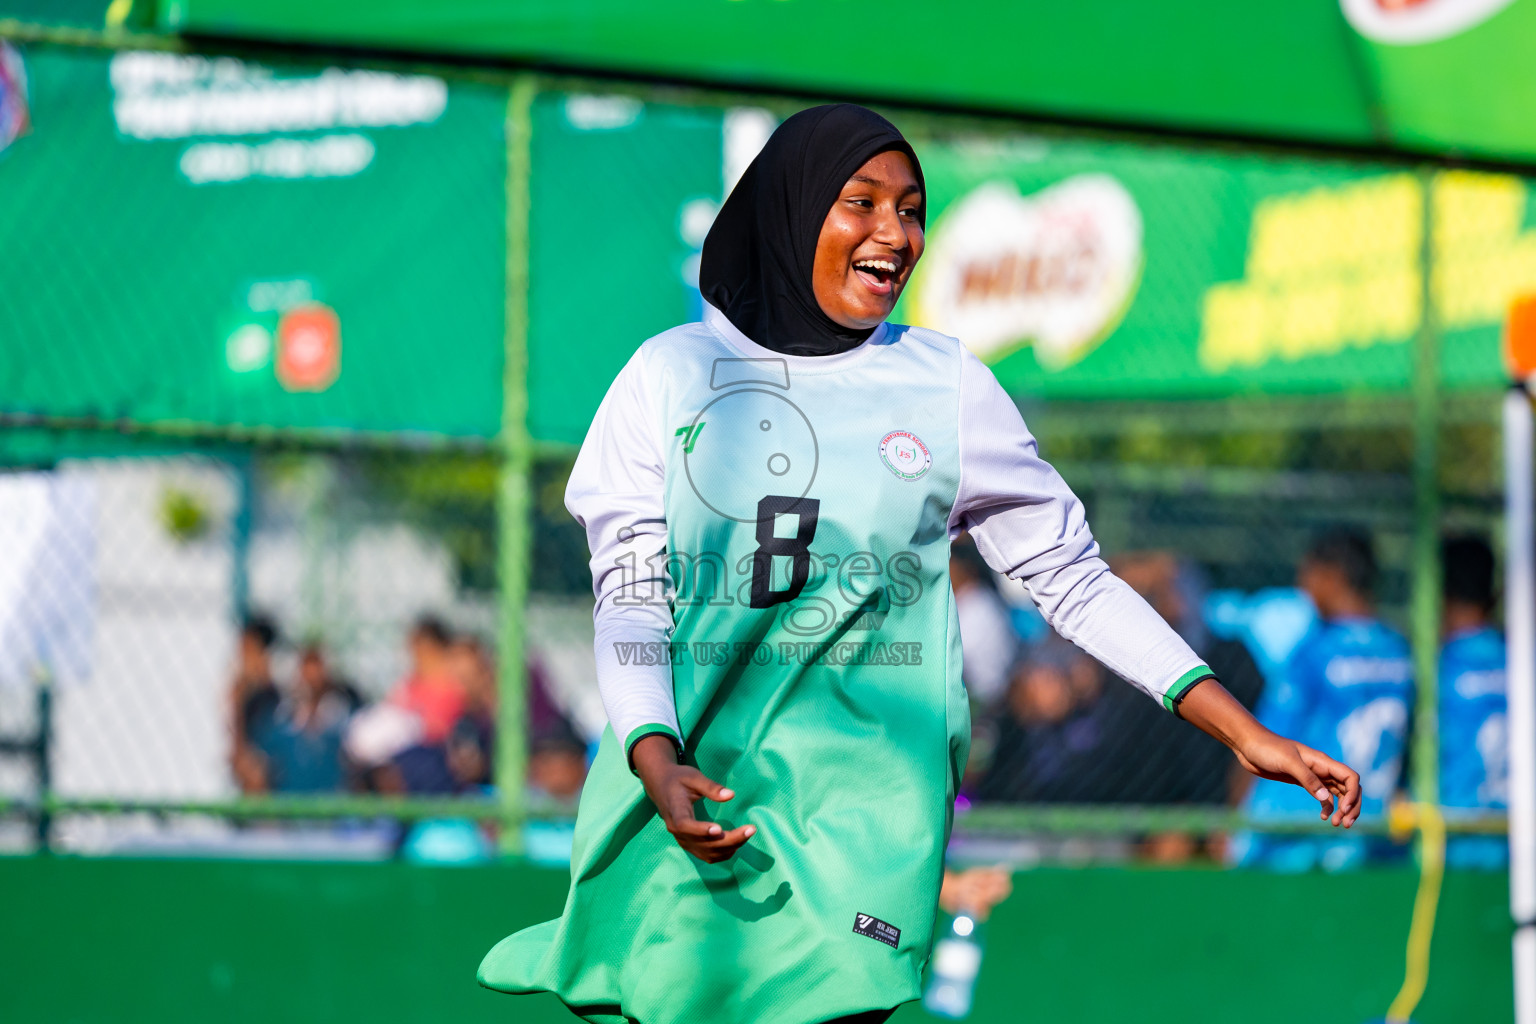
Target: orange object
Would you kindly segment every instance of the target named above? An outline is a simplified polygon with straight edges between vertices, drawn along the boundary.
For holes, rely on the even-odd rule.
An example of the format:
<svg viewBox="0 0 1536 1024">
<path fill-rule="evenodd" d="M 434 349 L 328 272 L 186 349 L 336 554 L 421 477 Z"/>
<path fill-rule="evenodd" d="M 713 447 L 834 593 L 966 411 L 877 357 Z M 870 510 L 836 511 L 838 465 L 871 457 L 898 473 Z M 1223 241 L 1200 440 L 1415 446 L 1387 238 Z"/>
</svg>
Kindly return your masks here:
<svg viewBox="0 0 1536 1024">
<path fill-rule="evenodd" d="M 1536 294 L 1526 294 L 1518 297 L 1511 303 L 1504 330 L 1504 348 L 1507 367 L 1515 380 L 1524 381 L 1536 375 Z"/>
<path fill-rule="evenodd" d="M 293 308 L 283 314 L 278 325 L 278 348 L 276 371 L 280 384 L 288 391 L 320 392 L 328 389 L 339 376 L 341 353 L 339 318 L 334 310 L 328 306 L 316 303 Z"/>
<path fill-rule="evenodd" d="M 398 685 L 388 698 L 390 703 L 415 713 L 421 718 L 423 729 L 423 741 L 428 744 L 437 744 L 444 741 L 466 708 L 467 698 L 457 680 L 446 677 L 411 676 Z"/>
</svg>

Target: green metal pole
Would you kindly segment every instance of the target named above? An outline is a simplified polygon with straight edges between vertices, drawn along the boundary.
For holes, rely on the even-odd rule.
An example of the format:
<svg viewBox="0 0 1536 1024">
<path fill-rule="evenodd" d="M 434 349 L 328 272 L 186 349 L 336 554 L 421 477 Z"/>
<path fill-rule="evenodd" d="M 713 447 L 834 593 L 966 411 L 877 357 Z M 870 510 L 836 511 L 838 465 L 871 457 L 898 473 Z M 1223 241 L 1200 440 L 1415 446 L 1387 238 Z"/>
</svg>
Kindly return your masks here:
<svg viewBox="0 0 1536 1024">
<path fill-rule="evenodd" d="M 1428 981 L 1430 951 L 1443 874 L 1446 840 L 1438 805 L 1438 769 L 1437 674 L 1441 611 L 1441 568 L 1439 560 L 1438 401 L 1440 333 L 1434 298 L 1434 171 L 1424 168 L 1418 174 L 1421 196 L 1421 321 L 1414 348 L 1412 384 L 1414 449 L 1413 474 L 1415 495 L 1412 570 L 1411 629 L 1417 690 L 1416 729 L 1413 739 L 1413 797 L 1424 809 L 1414 817 L 1419 839 L 1420 880 L 1408 936 L 1403 984 L 1384 1018 L 1390 1024 L 1409 1022 Z"/>
<path fill-rule="evenodd" d="M 525 728 L 526 689 L 525 620 L 529 568 L 532 446 L 527 423 L 528 400 L 529 266 L 532 142 L 532 107 L 538 84 L 532 75 L 518 75 L 510 88 L 507 116 L 505 367 L 503 376 L 502 461 L 498 484 L 499 655 L 500 671 L 495 778 L 501 825 L 500 847 L 504 854 L 521 854 L 527 755 Z"/>
<path fill-rule="evenodd" d="M 1421 274 L 1421 323 L 1415 342 L 1412 384 L 1414 455 L 1413 459 L 1414 513 L 1411 602 L 1411 634 L 1417 692 L 1412 783 L 1415 799 L 1425 803 L 1438 803 L 1438 654 L 1441 620 L 1441 568 L 1439 559 L 1440 499 L 1438 487 L 1440 328 L 1434 300 L 1434 237 L 1433 196 L 1436 173 L 1427 168 L 1419 173 L 1422 203 Z"/>
</svg>

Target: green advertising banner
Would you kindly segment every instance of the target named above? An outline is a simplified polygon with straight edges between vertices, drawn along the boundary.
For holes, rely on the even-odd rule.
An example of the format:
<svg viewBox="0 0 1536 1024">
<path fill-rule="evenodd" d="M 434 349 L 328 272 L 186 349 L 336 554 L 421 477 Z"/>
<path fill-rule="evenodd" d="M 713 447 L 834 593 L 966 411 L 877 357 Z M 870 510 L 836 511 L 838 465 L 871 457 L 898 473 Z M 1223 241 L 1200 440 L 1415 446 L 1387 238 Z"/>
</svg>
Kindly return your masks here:
<svg viewBox="0 0 1536 1024">
<path fill-rule="evenodd" d="M 501 426 L 507 231 L 506 90 L 410 75 L 311 66 L 270 68 L 222 57 L 0 50 L 0 412 L 147 422 L 495 437 Z M 1527 181 L 1513 176 L 1445 170 L 1431 177 L 1362 163 L 1275 158 L 1213 149 L 955 133 L 942 118 L 907 118 L 931 187 L 928 248 L 896 316 L 961 337 L 1015 394 L 1067 399 L 1142 399 L 1406 388 L 1422 312 L 1426 182 L 1434 224 L 1428 244 L 1445 382 L 1454 388 L 1500 385 L 1499 327 L 1513 298 L 1536 289 L 1536 223 Z M 541 92 L 531 110 L 529 429 L 536 441 L 578 444 L 613 375 L 645 338 L 699 315 L 698 253 L 722 196 L 776 123 L 769 111 L 646 101 L 636 95 Z"/>
<path fill-rule="evenodd" d="M 270 68 L 233 59 L 132 52 L 110 54 L 5 48 L 0 72 L 0 112 L 24 112 L 0 138 L 0 298 L 0 404 L 5 412 L 212 425 L 411 432 L 487 437 L 500 428 L 505 264 L 505 91 L 447 84 L 436 77 L 323 67 Z"/>
<path fill-rule="evenodd" d="M 927 252 L 907 290 L 899 316 L 962 338 L 1014 392 L 1065 398 L 1137 398 L 1406 388 L 1410 377 L 1411 340 L 1421 325 L 1424 200 L 1420 176 L 1368 167 L 1097 144 L 963 137 L 919 146 L 931 195 Z M 1450 386 L 1496 386 L 1503 381 L 1498 330 L 1513 297 L 1536 289 L 1536 240 L 1528 185 L 1512 176 L 1443 171 L 1432 178 L 1432 286 L 1443 336 L 1442 373 Z"/>
<path fill-rule="evenodd" d="M 536 439 L 579 444 L 607 388 L 631 353 L 648 337 L 702 315 L 696 283 L 698 252 L 723 194 L 723 110 L 645 102 L 630 96 L 544 93 L 534 105 L 531 231 L 529 388 L 531 433 Z"/>
<path fill-rule="evenodd" d="M 930 190 L 929 244 L 895 317 L 959 337 L 991 366 L 1014 395 L 1061 399 L 1181 399 L 1245 394 L 1404 390 L 1410 385 L 1412 340 L 1422 324 L 1424 180 L 1430 180 L 1436 227 L 1430 248 L 1445 382 L 1450 387 L 1497 387 L 1504 381 L 1498 330 L 1513 297 L 1536 289 L 1536 224 L 1526 181 L 1506 175 L 1443 171 L 1432 178 L 1373 165 L 1020 136 L 944 134 L 937 118 L 911 122 Z M 725 184 L 773 128 L 769 112 L 643 104 L 629 97 L 544 95 L 535 111 L 532 391 L 534 435 L 578 443 L 610 379 L 644 338 L 698 315 L 691 267 Z"/>
<path fill-rule="evenodd" d="M 1536 66 L 1529 56 L 1536 33 L 1536 0 L 1280 0 L 1219 4 L 1201 0 L 1054 2 L 1047 0 L 981 0 L 953 8 L 923 0 L 890 0 L 878 10 L 902 59 L 874 55 L 851 0 L 518 0 L 329 0 L 161 0 L 158 24 L 170 32 L 492 57 L 576 68 L 682 78 L 720 85 L 863 97 L 924 105 L 958 105 L 1061 118 L 1310 141 L 1398 147 L 1516 161 L 1536 160 L 1536 124 L 1528 115 L 1536 96 Z"/>
<path fill-rule="evenodd" d="M 235 60 L 142 53 L 22 52 L 0 45 L 0 298 L 0 412 L 189 425 L 410 432 L 490 439 L 501 429 L 506 263 L 506 91 L 448 84 L 436 78 L 322 67 L 270 68 Z M 699 315 L 697 253 L 722 195 L 723 109 L 646 103 L 628 96 L 545 94 L 534 103 L 531 233 L 530 431 L 536 440 L 578 444 L 610 380 L 644 338 Z"/>
</svg>

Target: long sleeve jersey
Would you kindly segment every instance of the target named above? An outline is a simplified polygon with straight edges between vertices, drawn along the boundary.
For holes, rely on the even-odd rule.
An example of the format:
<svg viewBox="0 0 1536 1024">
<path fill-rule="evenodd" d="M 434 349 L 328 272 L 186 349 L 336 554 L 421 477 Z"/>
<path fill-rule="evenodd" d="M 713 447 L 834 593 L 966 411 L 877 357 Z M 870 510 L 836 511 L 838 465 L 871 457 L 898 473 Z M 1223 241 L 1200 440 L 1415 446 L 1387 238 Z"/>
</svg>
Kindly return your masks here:
<svg viewBox="0 0 1536 1024">
<path fill-rule="evenodd" d="M 1186 687 L 1209 672 L 1186 643 L 1102 561 L 1080 502 L 1053 467 L 1039 456 L 1037 441 L 991 371 L 956 340 L 942 339 L 958 358 L 958 483 L 944 519 L 949 539 L 968 529 L 989 566 L 1022 582 L 1053 628 L 1118 674 L 1170 708 Z M 617 377 L 598 410 L 570 476 L 566 494 L 566 507 L 587 531 L 594 579 L 597 674 L 605 709 L 622 746 L 636 730 L 655 725 L 679 735 L 670 661 L 635 655 L 667 644 L 674 628 L 670 605 L 673 583 L 664 566 L 669 537 L 664 495 L 669 467 L 710 428 L 707 417 L 696 441 L 682 427 L 663 420 L 655 400 L 670 332 L 638 350 Z M 745 358 L 782 362 L 787 359 L 746 339 L 716 310 L 708 308 L 705 323 L 682 329 L 715 335 Z M 852 353 L 828 357 L 787 357 L 797 365 L 812 360 L 832 371 L 865 350 L 891 343 L 890 335 L 919 333 L 883 325 L 878 334 Z"/>
</svg>

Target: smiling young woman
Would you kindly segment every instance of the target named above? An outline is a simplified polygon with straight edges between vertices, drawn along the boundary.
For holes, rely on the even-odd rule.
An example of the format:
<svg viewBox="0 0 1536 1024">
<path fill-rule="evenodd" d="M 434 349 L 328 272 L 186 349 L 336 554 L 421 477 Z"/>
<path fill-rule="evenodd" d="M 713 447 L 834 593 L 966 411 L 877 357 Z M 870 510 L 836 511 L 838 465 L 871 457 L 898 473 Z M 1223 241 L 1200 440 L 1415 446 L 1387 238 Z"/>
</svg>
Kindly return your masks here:
<svg viewBox="0 0 1536 1024">
<path fill-rule="evenodd" d="M 930 949 L 954 799 L 969 747 L 969 717 L 948 568 L 950 539 L 967 529 L 990 566 L 1021 582 L 1055 628 L 1154 699 L 1227 743 L 1250 772 L 1304 786 L 1334 825 L 1350 826 L 1359 812 L 1359 778 L 1348 767 L 1260 727 L 1158 615 L 1106 568 L 1074 494 L 1037 452 L 1035 440 L 990 371 L 953 338 L 887 321 L 923 250 L 925 187 L 916 153 L 891 124 L 864 108 L 841 103 L 798 112 L 777 130 L 722 207 L 701 254 L 705 318 L 645 341 L 618 376 L 597 412 L 570 477 L 565 504 L 587 530 L 594 575 L 597 679 L 610 720 L 582 795 L 572 859 L 572 885 L 563 917 L 508 936 L 484 958 L 481 983 L 509 993 L 550 992 L 594 1023 L 879 1021 L 917 992 Z"/>
</svg>

